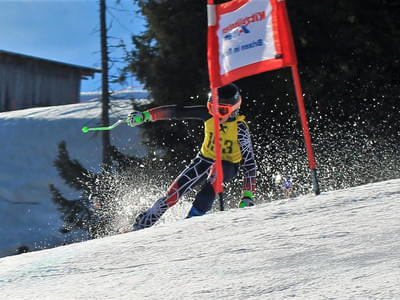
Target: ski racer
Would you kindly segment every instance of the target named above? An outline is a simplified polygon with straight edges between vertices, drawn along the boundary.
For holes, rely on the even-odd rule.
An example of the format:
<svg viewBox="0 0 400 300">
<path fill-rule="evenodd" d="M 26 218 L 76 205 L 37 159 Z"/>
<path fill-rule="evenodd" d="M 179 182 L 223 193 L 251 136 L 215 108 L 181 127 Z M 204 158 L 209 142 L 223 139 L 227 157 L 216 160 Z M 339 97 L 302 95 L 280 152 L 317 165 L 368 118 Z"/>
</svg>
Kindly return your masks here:
<svg viewBox="0 0 400 300">
<path fill-rule="evenodd" d="M 209 95 L 207 106 L 183 106 L 171 105 L 156 107 L 143 112 L 132 112 L 128 118 L 128 125 L 133 127 L 146 122 L 164 120 L 171 120 L 198 119 L 204 122 L 205 131 L 204 140 L 200 151 L 183 172 L 176 178 L 167 191 L 165 196 L 160 199 L 151 207 L 138 216 L 134 225 L 134 230 L 150 227 L 157 222 L 167 209 L 176 204 L 178 200 L 194 187 L 198 185 L 202 185 L 200 190 L 197 194 L 187 217 L 201 216 L 211 209 L 216 195 L 214 187 L 216 169 L 215 165 L 214 132 L 214 109 L 211 95 Z M 239 207 L 254 206 L 253 200 L 256 183 L 256 166 L 249 129 L 244 116 L 239 114 L 239 110 L 242 100 L 238 87 L 234 84 L 229 84 L 218 89 L 219 103 L 218 107 L 220 118 L 220 128 L 221 154 L 224 183 L 231 181 L 236 177 L 241 166 L 244 172 L 244 179 Z"/>
</svg>

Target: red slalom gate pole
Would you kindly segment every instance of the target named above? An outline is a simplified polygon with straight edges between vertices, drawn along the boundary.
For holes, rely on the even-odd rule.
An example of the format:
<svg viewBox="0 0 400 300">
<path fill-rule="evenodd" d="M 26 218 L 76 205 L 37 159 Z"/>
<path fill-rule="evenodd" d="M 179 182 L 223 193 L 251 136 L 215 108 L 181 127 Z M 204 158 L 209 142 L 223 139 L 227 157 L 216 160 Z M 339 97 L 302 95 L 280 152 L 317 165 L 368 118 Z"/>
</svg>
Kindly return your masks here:
<svg viewBox="0 0 400 300">
<path fill-rule="evenodd" d="M 216 155 L 215 159 L 216 171 L 216 180 L 215 184 L 213 184 L 215 192 L 219 197 L 220 210 L 223 211 L 224 209 L 223 196 L 223 189 L 222 185 L 223 179 L 223 172 L 221 156 L 220 136 L 219 131 L 220 124 L 219 119 L 219 115 L 220 114 L 216 113 L 212 116 L 214 117 L 215 147 L 215 151 Z M 214 112 L 218 112 L 218 101 L 219 103 L 217 88 L 218 85 L 215 84 L 216 78 L 212 75 L 216 73 L 210 71 L 211 69 L 215 71 L 218 64 L 215 60 L 218 56 L 218 50 L 217 45 L 208 45 L 208 57 L 214 57 L 213 61 L 211 65 L 209 60 L 210 83 L 214 108 Z M 210 30 L 211 27 L 215 29 L 216 23 L 216 18 L 214 4 L 214 0 L 207 0 L 208 8 L 207 6 L 208 26 L 208 41 L 212 40 L 212 36 L 215 34 L 215 30 Z"/>
<path fill-rule="evenodd" d="M 221 155 L 220 137 L 219 130 L 220 124 L 219 119 L 219 115 L 216 113 L 213 115 L 214 119 L 215 144 L 215 149 L 216 157 L 215 161 L 216 165 L 216 182 L 214 186 L 215 191 L 216 195 L 219 195 L 220 210 L 222 211 L 224 210 L 223 199 L 223 189 L 222 185 L 223 179 L 223 173 Z M 214 106 L 214 112 L 218 112 L 218 101 L 219 103 L 217 88 L 212 88 L 212 97 L 213 101 L 212 105 Z"/>
<path fill-rule="evenodd" d="M 303 131 L 310 169 L 311 169 L 311 177 L 313 186 L 313 190 L 317 196 L 320 194 L 320 188 L 317 176 L 316 166 L 309 130 L 303 98 L 298 71 L 297 65 L 291 65 L 292 75 L 294 82 L 295 89 L 299 112 Z"/>
</svg>

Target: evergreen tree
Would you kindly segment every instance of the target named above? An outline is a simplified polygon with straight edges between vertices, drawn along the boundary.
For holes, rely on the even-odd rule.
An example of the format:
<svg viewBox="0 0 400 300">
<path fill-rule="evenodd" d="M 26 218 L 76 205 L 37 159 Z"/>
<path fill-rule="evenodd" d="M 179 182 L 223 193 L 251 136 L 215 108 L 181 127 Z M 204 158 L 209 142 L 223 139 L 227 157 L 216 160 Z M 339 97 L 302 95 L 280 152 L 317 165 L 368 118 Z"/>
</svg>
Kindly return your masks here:
<svg viewBox="0 0 400 300">
<path fill-rule="evenodd" d="M 106 229 L 106 217 L 102 216 L 96 208 L 100 208 L 102 205 L 106 205 L 107 199 L 111 191 L 105 189 L 100 191 L 97 184 L 100 180 L 104 180 L 103 176 L 99 174 L 95 174 L 87 170 L 76 160 L 70 160 L 66 145 L 63 140 L 58 146 L 59 152 L 54 164 L 59 174 L 67 185 L 76 190 L 82 192 L 81 196 L 77 199 L 69 200 L 63 197 L 61 193 L 54 185 L 50 184 L 50 191 L 52 195 L 52 201 L 58 206 L 58 210 L 62 213 L 62 217 L 64 224 L 60 231 L 66 233 L 76 230 L 82 230 L 87 233 L 89 238 L 93 238 L 105 235 Z"/>
<path fill-rule="evenodd" d="M 174 104 L 183 105 L 204 104 L 207 98 L 208 88 L 208 78 L 206 56 L 206 46 L 204 42 L 207 37 L 206 10 L 203 2 L 185 0 L 169 1 L 149 1 L 136 1 L 142 15 L 147 19 L 147 29 L 143 34 L 132 37 L 134 49 L 128 57 L 128 64 L 126 70 L 135 74 L 138 79 L 149 89 L 154 100 L 151 106 Z M 144 126 L 148 137 L 148 146 L 156 149 L 163 148 L 168 160 L 184 164 L 193 156 L 200 141 L 198 122 L 160 122 Z M 178 165 L 175 170 L 170 171 L 175 174 L 183 167 Z M 176 156 L 185 157 L 177 161 Z"/>
<path fill-rule="evenodd" d="M 288 1 L 288 7 L 298 54 L 303 85 L 308 100 L 311 100 L 323 116 L 341 121 L 345 121 L 359 115 L 363 120 L 377 124 L 388 118 L 388 113 L 393 116 L 392 107 L 398 103 L 397 91 L 399 87 L 400 77 L 400 53 L 394 49 L 400 47 L 400 22 L 398 16 L 400 12 L 400 5 L 394 1 L 369 0 L 365 1 L 326 1 L 318 3 L 309 0 L 300 2 Z M 328 16 L 322 11 L 329 12 Z"/>
</svg>

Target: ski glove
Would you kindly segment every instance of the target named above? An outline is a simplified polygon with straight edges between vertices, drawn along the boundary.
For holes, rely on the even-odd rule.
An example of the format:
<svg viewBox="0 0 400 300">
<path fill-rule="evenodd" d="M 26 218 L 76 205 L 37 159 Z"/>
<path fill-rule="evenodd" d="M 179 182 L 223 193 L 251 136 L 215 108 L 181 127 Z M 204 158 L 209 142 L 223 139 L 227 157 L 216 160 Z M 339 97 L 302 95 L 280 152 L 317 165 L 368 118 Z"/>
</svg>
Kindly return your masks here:
<svg viewBox="0 0 400 300">
<path fill-rule="evenodd" d="M 141 112 L 137 112 L 135 111 L 130 113 L 127 119 L 127 122 L 128 126 L 133 127 L 143 124 L 145 122 L 151 121 L 152 119 L 152 118 L 151 114 L 147 111 Z"/>
<path fill-rule="evenodd" d="M 254 206 L 253 197 L 253 193 L 250 191 L 243 191 L 242 196 L 242 198 L 240 202 L 239 201 L 239 206 L 240 208 Z"/>
</svg>

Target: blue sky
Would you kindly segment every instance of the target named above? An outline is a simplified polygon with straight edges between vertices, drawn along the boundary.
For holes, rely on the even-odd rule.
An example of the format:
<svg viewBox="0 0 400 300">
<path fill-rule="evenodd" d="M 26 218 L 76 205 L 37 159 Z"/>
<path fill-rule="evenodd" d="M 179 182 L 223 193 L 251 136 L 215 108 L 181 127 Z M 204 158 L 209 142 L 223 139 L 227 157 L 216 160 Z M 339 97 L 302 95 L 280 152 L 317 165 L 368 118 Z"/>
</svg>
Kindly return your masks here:
<svg viewBox="0 0 400 300">
<path fill-rule="evenodd" d="M 99 0 L 0 0 L 0 49 L 62 62 L 101 69 L 99 5 Z M 114 0 L 106 0 L 107 6 L 107 22 L 109 29 L 108 35 L 116 38 L 109 38 L 109 43 L 117 46 L 119 38 L 124 40 L 130 50 L 132 47 L 131 36 L 144 31 L 144 19 L 136 13 L 137 8 L 133 5 L 133 0 L 120 0 L 119 4 Z M 101 90 L 101 75 L 96 75 L 94 79 L 83 80 L 81 90 L 86 91 Z M 138 82 L 132 79 L 123 86 L 112 84 L 111 89 L 119 89 L 125 86 L 139 86 Z M 110 57 L 114 59 L 120 59 L 123 52 L 110 48 Z M 124 65 L 116 63 L 111 70 L 111 74 L 115 75 L 119 72 L 116 70 Z"/>
</svg>

